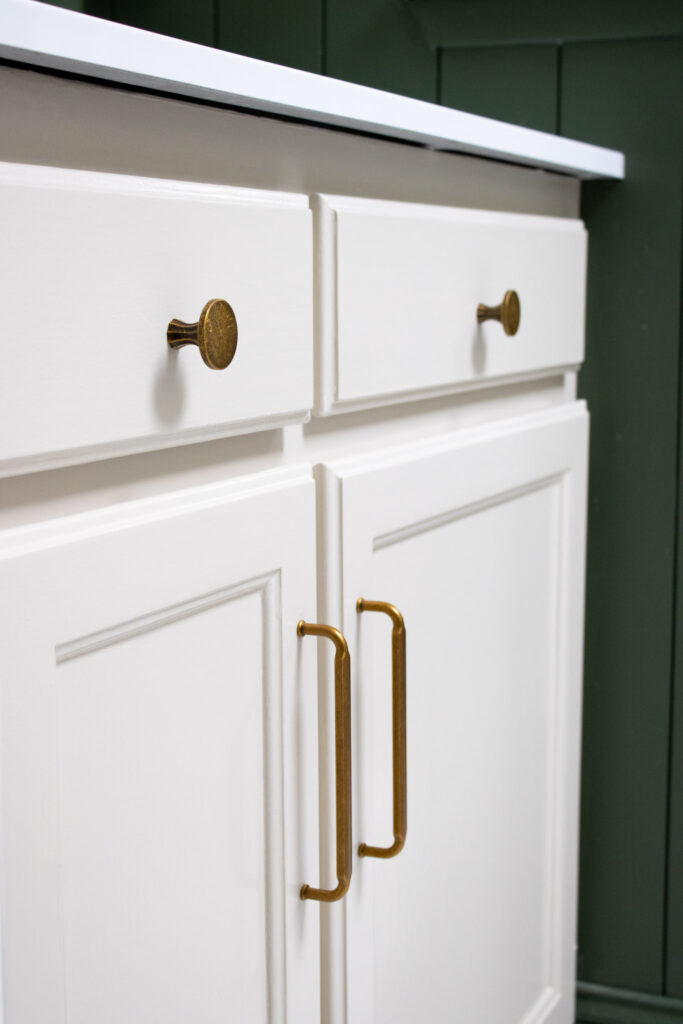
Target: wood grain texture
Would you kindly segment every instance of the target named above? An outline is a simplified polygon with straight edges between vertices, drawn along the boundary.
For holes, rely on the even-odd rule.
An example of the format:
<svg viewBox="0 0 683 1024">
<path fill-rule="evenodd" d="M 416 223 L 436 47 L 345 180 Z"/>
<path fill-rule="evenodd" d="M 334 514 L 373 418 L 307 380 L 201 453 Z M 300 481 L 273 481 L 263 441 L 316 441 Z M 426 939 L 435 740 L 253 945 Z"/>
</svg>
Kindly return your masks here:
<svg viewBox="0 0 683 1024">
<path fill-rule="evenodd" d="M 443 50 L 441 60 L 441 83 L 440 102 L 451 107 L 549 132 L 557 132 L 558 50 L 556 46 L 511 46 L 500 47 L 460 48 Z"/>
<path fill-rule="evenodd" d="M 585 187 L 583 211 L 591 236 L 587 306 L 587 360 L 579 382 L 593 415 L 590 488 L 579 951 L 580 979 L 657 994 L 663 991 L 668 800 L 668 760 L 673 603 L 678 401 L 681 189 L 681 134 L 671 90 L 681 67 L 681 43 L 674 40 L 567 45 L 563 56 L 562 128 L 565 133 L 620 146 L 626 152 L 628 179 L 617 188 L 597 184 Z"/>
</svg>

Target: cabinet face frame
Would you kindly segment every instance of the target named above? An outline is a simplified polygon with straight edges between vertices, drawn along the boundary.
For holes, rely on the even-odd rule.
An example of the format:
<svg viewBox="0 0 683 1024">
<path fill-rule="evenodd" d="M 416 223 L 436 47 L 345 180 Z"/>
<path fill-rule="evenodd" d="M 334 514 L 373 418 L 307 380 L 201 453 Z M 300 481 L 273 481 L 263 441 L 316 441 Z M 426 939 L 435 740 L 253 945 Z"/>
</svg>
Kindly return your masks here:
<svg viewBox="0 0 683 1024">
<path fill-rule="evenodd" d="M 381 453 L 373 457 L 331 461 L 320 472 L 319 482 L 327 518 L 323 542 L 328 578 L 323 598 L 327 615 L 339 615 L 357 666 L 359 655 L 357 597 L 394 601 L 394 595 L 370 593 L 372 554 L 382 547 L 456 519 L 550 487 L 556 491 L 558 542 L 553 573 L 557 583 L 555 636 L 556 670 L 550 699 L 554 704 L 549 753 L 552 778 L 547 863 L 550 878 L 544 899 L 549 952 L 545 962 L 546 983 L 522 1018 L 525 1024 L 568 1024 L 573 1018 L 575 954 L 577 857 L 587 446 L 588 418 L 582 402 L 490 427 Z M 363 872 L 387 870 L 390 862 L 357 859 L 358 842 L 374 838 L 359 834 L 354 821 L 355 891 L 365 890 L 356 905 L 351 891 L 342 917 L 328 922 L 323 932 L 323 958 L 329 958 L 333 970 L 342 971 L 342 950 L 346 958 L 346 991 L 336 984 L 324 991 L 324 1021 L 377 1024 L 372 1011 L 374 996 L 372 930 L 372 881 L 363 883 Z M 358 768 L 363 727 L 357 705 L 354 711 L 354 804 L 359 807 L 364 783 Z M 409 783 L 407 849 L 411 842 L 411 793 Z M 410 695 L 410 620 L 406 619 L 408 642 L 408 689 Z M 411 724 L 408 718 L 408 772 L 411 764 Z M 377 944 L 391 941 L 390 935 L 374 939 Z"/>
<path fill-rule="evenodd" d="M 262 819 L 262 860 L 254 865 L 255 883 L 241 877 L 222 883 L 222 901 L 233 891 L 236 916 L 260 900 L 265 914 L 255 933 L 264 957 L 265 992 L 259 994 L 267 1024 L 314 1024 L 319 1018 L 319 930 L 317 908 L 299 900 L 300 885 L 318 875 L 317 742 L 314 647 L 303 649 L 295 633 L 298 617 L 315 615 L 314 484 L 305 470 L 288 470 L 184 492 L 6 532 L 0 546 L 0 607 L 6 635 L 0 653 L 2 721 L 2 881 L 4 1024 L 70 1022 L 64 892 L 74 892 L 79 914 L 86 914 L 75 949 L 82 952 L 88 919 L 77 884 L 65 889 L 61 859 L 64 853 L 61 743 L 69 744 L 81 710 L 71 694 L 66 731 L 58 666 L 76 665 L 81 655 L 101 655 L 156 636 L 157 665 L 163 664 L 164 630 L 202 628 L 194 623 L 244 598 L 252 602 L 248 642 L 257 641 L 248 663 L 261 668 L 243 678 L 225 648 L 225 687 L 217 714 L 225 715 L 237 691 L 255 683 L 264 690 L 251 700 L 263 755 L 243 776 L 227 750 L 216 763 L 237 776 L 231 791 L 256 777 L 263 803 L 254 820 Z M 132 847 L 139 852 L 142 841 L 130 831 L 142 819 L 125 815 Z M 149 718 L 151 734 L 167 749 L 164 726 Z M 231 789 L 218 776 L 209 809 Z M 88 695 L 104 681 L 100 671 L 88 669 Z M 130 789 L 133 766 L 123 757 L 119 770 Z M 216 828 L 219 850 L 231 826 L 230 820 Z M 154 778 L 172 816 L 175 801 Z M 220 747 L 221 723 L 211 725 L 212 742 Z M 71 822 L 78 793 L 68 793 Z M 145 912 L 144 890 L 132 914 Z M 219 636 L 211 639 L 219 651 L 220 682 L 223 668 Z M 258 847 L 259 840 L 245 835 L 244 848 Z M 192 998 L 192 967 L 183 999 Z M 185 793 L 184 814 L 196 804 Z M 134 685 L 145 686 L 143 665 Z M 182 776 L 182 768 L 175 764 L 169 777 Z M 101 724 L 87 709 L 85 722 Z M 101 707 L 117 708 L 110 695 Z M 189 844 L 186 860 L 199 855 Z M 204 934 L 200 916 L 196 934 Z M 150 965 L 163 970 L 163 960 Z"/>
</svg>

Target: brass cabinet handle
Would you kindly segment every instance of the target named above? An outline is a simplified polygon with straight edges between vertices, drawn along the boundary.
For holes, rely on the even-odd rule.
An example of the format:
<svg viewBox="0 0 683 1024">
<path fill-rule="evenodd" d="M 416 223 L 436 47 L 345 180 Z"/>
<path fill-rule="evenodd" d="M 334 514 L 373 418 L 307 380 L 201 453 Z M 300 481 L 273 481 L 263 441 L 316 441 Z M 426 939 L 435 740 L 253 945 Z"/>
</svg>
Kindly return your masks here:
<svg viewBox="0 0 683 1024">
<path fill-rule="evenodd" d="M 404 847 L 407 831 L 407 763 L 406 740 L 406 632 L 403 617 L 396 607 L 386 602 L 365 600 L 359 597 L 356 607 L 358 612 L 373 611 L 385 613 L 392 619 L 392 720 L 393 752 L 393 813 L 394 843 L 388 847 L 376 847 L 361 843 L 358 850 L 359 856 L 368 856 L 386 859 L 396 856 Z"/>
<path fill-rule="evenodd" d="M 301 637 L 308 635 L 328 638 L 335 646 L 334 674 L 335 678 L 335 750 L 336 784 L 336 865 L 338 884 L 334 890 L 317 889 L 305 884 L 300 891 L 301 899 L 312 899 L 324 902 L 333 902 L 342 898 L 349 888 L 352 866 L 351 803 L 351 725 L 350 702 L 350 656 L 346 640 L 340 631 L 331 626 L 298 621 L 297 634 Z"/>
<path fill-rule="evenodd" d="M 177 319 L 170 320 L 167 330 L 167 343 L 173 350 L 188 345 L 197 345 L 205 365 L 213 369 L 220 370 L 225 368 L 231 363 L 236 351 L 238 336 L 237 322 L 234 311 L 228 302 L 222 299 L 211 299 L 204 305 L 197 323 L 189 324 Z"/>
<path fill-rule="evenodd" d="M 495 320 L 501 323 L 506 335 L 513 336 L 517 333 L 521 316 L 521 308 L 518 294 L 513 290 L 507 290 L 501 304 L 491 307 L 480 303 L 477 308 L 477 322 L 481 324 L 487 320 Z"/>
</svg>

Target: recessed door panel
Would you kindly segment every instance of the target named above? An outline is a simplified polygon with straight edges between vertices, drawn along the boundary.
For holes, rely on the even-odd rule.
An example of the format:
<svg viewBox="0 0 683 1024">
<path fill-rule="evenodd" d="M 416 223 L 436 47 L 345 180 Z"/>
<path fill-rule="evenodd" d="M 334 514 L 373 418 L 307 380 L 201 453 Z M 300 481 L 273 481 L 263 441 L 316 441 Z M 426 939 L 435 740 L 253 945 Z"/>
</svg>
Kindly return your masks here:
<svg viewBox="0 0 683 1024">
<path fill-rule="evenodd" d="M 558 484 L 492 505 L 379 549 L 373 558 L 372 594 L 389 594 L 405 616 L 408 640 L 408 752 L 409 834 L 403 851 L 392 861 L 361 861 L 373 884 L 374 934 L 392 939 L 376 942 L 375 1021 L 411 1022 L 424 1013 L 436 1020 L 447 1020 L 446 1007 L 458 1008 L 457 1020 L 480 1020 L 489 1024 L 520 1022 L 545 986 L 551 903 L 548 873 L 552 777 L 549 764 L 554 691 L 557 600 Z M 373 739 L 363 771 L 369 790 L 358 840 L 383 842 L 392 835 L 392 768 L 389 642 L 379 623 L 363 615 L 359 628 L 363 668 L 358 680 L 358 701 L 372 703 Z M 395 970 L 400 962 L 411 965 L 406 973 Z"/>
<path fill-rule="evenodd" d="M 138 1019 L 184 1022 L 198 1013 L 202 1022 L 224 1022 L 228 1005 L 240 1019 L 266 1022 L 267 943 L 266 938 L 264 800 L 264 699 L 275 682 L 262 674 L 263 610 L 259 594 L 234 598 L 160 626 L 152 622 L 146 631 L 80 654 L 76 651 L 58 666 L 61 847 L 67 1006 L 70 1021 L 86 1024 L 96 1019 L 103 1024 Z"/>
</svg>

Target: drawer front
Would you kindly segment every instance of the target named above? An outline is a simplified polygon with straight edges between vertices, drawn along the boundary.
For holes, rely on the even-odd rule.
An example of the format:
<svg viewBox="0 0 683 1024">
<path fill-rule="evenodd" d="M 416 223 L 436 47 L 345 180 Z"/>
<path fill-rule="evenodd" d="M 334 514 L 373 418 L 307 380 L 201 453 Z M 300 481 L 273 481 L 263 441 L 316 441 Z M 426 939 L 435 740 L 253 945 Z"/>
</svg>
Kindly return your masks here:
<svg viewBox="0 0 683 1024">
<path fill-rule="evenodd" d="M 16 472 L 186 443 L 306 419 L 312 403 L 312 230 L 308 200 L 302 196 L 89 172 L 4 164 L 0 168 L 2 354 L 0 472 Z M 233 307 L 238 327 L 237 349 L 231 364 L 221 371 L 208 368 L 195 345 L 172 352 L 165 337 L 170 319 L 197 322 L 205 302 L 222 297 Z"/>
<path fill-rule="evenodd" d="M 578 364 L 582 361 L 585 290 L 586 232 L 579 221 L 319 195 L 314 201 L 316 242 L 320 260 L 317 326 L 318 348 L 316 412 L 322 414 L 432 395 L 512 377 L 523 378 Z M 522 307 L 518 333 L 509 337 L 498 322 L 477 323 L 478 304 L 496 306 L 508 290 L 516 290 Z"/>
</svg>

